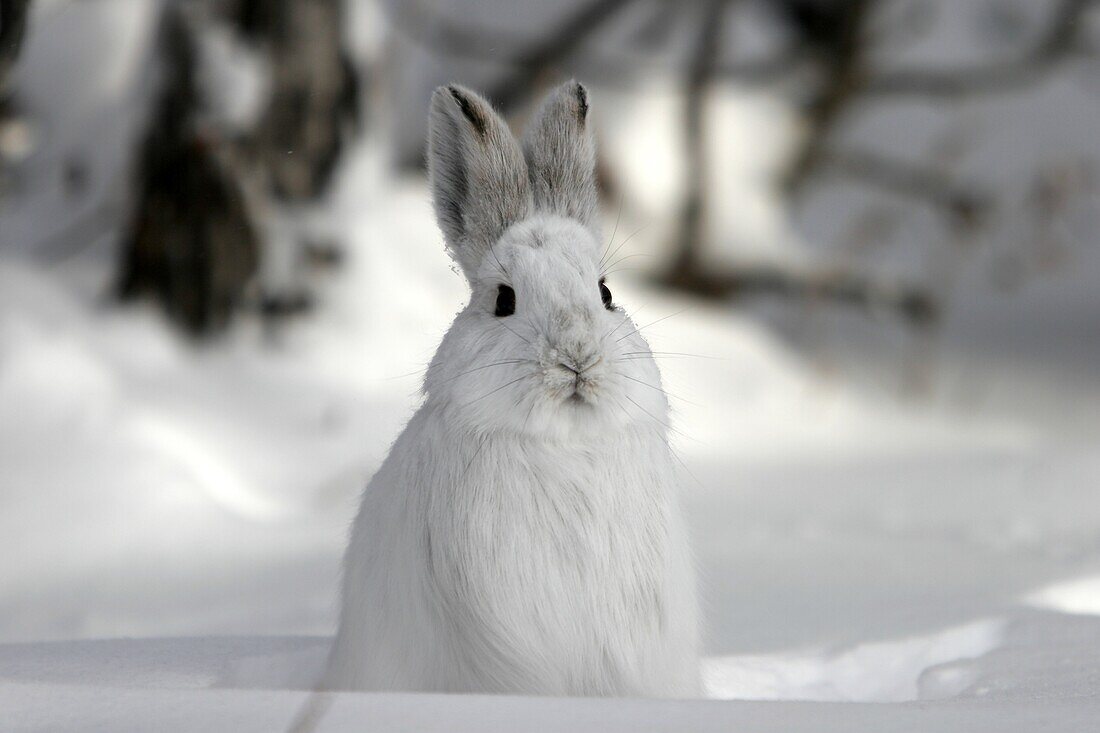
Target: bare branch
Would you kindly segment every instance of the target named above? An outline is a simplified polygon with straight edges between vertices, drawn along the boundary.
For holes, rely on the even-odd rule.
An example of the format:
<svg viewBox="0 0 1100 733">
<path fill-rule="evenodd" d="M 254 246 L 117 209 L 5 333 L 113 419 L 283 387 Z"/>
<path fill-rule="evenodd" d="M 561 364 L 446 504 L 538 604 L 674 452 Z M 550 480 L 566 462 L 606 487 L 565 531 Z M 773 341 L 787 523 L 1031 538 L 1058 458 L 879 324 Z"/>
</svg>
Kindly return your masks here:
<svg viewBox="0 0 1100 733">
<path fill-rule="evenodd" d="M 416 0 L 409 0 L 395 5 L 390 18 L 395 27 L 408 39 L 431 52 L 482 63 L 495 63 L 514 68 L 526 66 L 537 74 L 539 59 L 533 59 L 524 50 L 531 42 L 518 41 L 512 34 L 495 34 L 484 29 L 468 27 L 442 14 L 431 12 Z M 714 77 L 748 84 L 768 84 L 787 78 L 805 55 L 801 47 L 782 49 L 773 55 L 737 61 L 719 66 L 714 71 Z M 597 55 L 585 50 L 582 56 L 605 74 L 620 75 L 639 71 L 639 63 L 633 59 L 613 59 L 605 55 Z"/>
<path fill-rule="evenodd" d="M 538 76 L 545 70 L 566 58 L 578 48 L 582 42 L 593 35 L 603 26 L 635 0 L 595 0 L 569 16 L 555 29 L 551 29 L 543 40 L 536 42 L 516 59 L 516 70 L 506 78 L 489 89 L 489 98 L 506 109 L 513 107 L 531 91 Z"/>
<path fill-rule="evenodd" d="M 741 61 L 717 66 L 712 73 L 712 77 L 749 84 L 766 84 L 776 82 L 788 77 L 803 59 L 802 49 L 788 49 L 769 57 Z"/>
<path fill-rule="evenodd" d="M 946 98 L 985 93 L 997 93 L 1015 90 L 1032 83 L 1064 62 L 1079 54 L 1084 15 L 1098 0 L 1062 0 L 1048 28 L 1031 48 L 1014 60 L 968 68 L 937 70 L 923 70 L 915 69 L 892 72 L 866 82 L 864 90 L 868 95 L 913 95 Z"/>
<path fill-rule="evenodd" d="M 801 273 L 775 266 L 739 266 L 726 271 L 697 270 L 673 281 L 665 280 L 666 284 L 706 298 L 732 298 L 767 295 L 782 297 L 787 300 L 826 301 L 870 311 L 886 311 L 896 314 L 912 326 L 929 327 L 939 319 L 939 306 L 934 297 L 924 289 L 908 284 L 877 279 L 854 272 L 832 271 Z"/>
<path fill-rule="evenodd" d="M 505 110 L 511 109 L 531 92 L 538 77 L 548 69 L 572 55 L 588 39 L 635 0 L 591 0 L 567 17 L 555 28 L 549 29 L 538 38 L 522 43 L 463 27 L 451 20 L 438 15 L 430 15 L 418 2 L 402 2 L 392 17 L 395 25 L 401 28 L 408 38 L 430 50 L 472 60 L 497 62 L 510 68 L 503 79 L 486 90 L 488 98 Z"/>
<path fill-rule="evenodd" d="M 389 19 L 404 36 L 429 51 L 480 62 L 498 62 L 513 66 L 519 64 L 523 46 L 510 34 L 492 34 L 482 29 L 469 28 L 440 13 L 427 10 L 419 0 L 404 0 L 403 2 L 387 4 L 390 9 Z"/>
<path fill-rule="evenodd" d="M 840 174 L 905 197 L 913 198 L 932 206 L 948 216 L 955 225 L 972 226 L 982 219 L 989 209 L 990 201 L 985 195 L 958 185 L 946 174 L 935 168 L 920 165 L 868 151 L 848 151 L 843 152 L 827 151 L 820 154 L 818 160 L 820 174 Z"/>
</svg>

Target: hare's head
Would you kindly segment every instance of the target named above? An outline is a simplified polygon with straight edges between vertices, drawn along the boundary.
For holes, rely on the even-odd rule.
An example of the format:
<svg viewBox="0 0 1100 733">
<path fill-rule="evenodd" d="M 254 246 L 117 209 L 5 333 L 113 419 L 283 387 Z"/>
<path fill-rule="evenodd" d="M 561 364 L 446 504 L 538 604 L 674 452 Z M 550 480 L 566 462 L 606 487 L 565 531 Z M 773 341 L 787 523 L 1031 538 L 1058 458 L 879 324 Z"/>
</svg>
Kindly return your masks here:
<svg viewBox="0 0 1100 733">
<path fill-rule="evenodd" d="M 623 309 L 616 304 L 600 264 L 607 251 L 600 230 L 594 144 L 588 118 L 588 93 L 580 83 L 570 82 L 552 91 L 531 123 L 521 146 L 485 99 L 459 86 L 440 87 L 433 95 L 430 120 L 429 165 L 435 211 L 449 250 L 473 289 L 470 303 L 457 317 L 431 365 L 425 385 L 429 398 L 438 398 L 473 428 L 582 437 L 636 423 L 662 431 L 667 407 L 650 350 Z"/>
</svg>

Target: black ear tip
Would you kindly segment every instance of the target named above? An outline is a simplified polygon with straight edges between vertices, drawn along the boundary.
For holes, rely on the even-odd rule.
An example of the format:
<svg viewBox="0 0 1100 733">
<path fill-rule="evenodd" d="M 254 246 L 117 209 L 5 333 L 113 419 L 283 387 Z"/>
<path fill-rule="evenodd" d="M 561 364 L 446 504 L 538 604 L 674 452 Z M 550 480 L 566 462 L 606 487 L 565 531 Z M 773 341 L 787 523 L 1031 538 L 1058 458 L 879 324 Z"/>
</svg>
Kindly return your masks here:
<svg viewBox="0 0 1100 733">
<path fill-rule="evenodd" d="M 469 98 L 460 87 L 453 85 L 447 85 L 446 90 L 454 101 L 457 104 L 464 114 L 468 116 L 467 110 L 471 105 Z"/>
<path fill-rule="evenodd" d="M 573 81 L 573 93 L 577 103 L 577 111 L 578 119 L 582 124 L 586 119 L 589 109 L 588 94 L 586 87 L 578 81 Z"/>
<path fill-rule="evenodd" d="M 459 101 L 461 93 L 460 89 L 453 85 L 444 85 L 435 88 L 431 96 L 431 104 L 433 108 L 437 108 L 441 110 L 446 110 L 453 109 L 454 105 L 460 105 Z"/>
<path fill-rule="evenodd" d="M 451 96 L 458 106 L 463 115 L 474 128 L 478 135 L 484 137 L 488 124 L 483 111 L 462 88 L 456 85 L 449 85 L 444 88 Z"/>
</svg>

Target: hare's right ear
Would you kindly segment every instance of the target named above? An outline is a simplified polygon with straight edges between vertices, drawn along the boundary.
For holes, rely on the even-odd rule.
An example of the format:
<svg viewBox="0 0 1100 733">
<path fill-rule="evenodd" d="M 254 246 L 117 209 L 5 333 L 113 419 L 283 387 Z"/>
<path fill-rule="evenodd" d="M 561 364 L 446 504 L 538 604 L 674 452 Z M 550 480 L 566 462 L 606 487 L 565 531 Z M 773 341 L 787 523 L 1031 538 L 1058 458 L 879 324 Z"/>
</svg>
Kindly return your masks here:
<svg viewBox="0 0 1100 733">
<path fill-rule="evenodd" d="M 483 259 L 495 242 L 508 227 L 530 215 L 533 208 L 526 163 L 518 143 L 503 120 L 481 96 L 456 84 L 435 89 L 432 99 L 429 126 L 428 163 L 435 212 L 452 258 L 459 264 L 469 280 L 473 281 Z"/>
<path fill-rule="evenodd" d="M 587 89 L 577 81 L 569 81 L 549 93 L 531 122 L 524 137 L 524 147 L 532 182 L 534 203 L 537 211 L 546 211 L 578 220 L 599 235 L 599 198 L 597 185 L 595 144 L 588 118 L 589 102 Z"/>
</svg>

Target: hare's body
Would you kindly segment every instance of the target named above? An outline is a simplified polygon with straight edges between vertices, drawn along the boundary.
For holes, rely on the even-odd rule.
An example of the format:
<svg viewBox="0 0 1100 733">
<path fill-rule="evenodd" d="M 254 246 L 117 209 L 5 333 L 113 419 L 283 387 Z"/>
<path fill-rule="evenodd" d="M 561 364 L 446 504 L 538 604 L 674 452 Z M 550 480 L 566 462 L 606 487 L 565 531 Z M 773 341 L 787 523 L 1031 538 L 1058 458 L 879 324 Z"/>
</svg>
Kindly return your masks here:
<svg viewBox="0 0 1100 733">
<path fill-rule="evenodd" d="M 662 462 L 636 460 L 668 450 L 652 432 L 630 432 L 586 445 L 550 445 L 528 438 L 474 435 L 451 425 L 430 402 L 415 416 L 367 491 L 347 558 L 345 608 L 355 612 L 343 622 L 333 662 L 338 685 L 349 688 L 578 695 L 689 696 L 696 692 L 695 627 L 691 576 L 669 476 Z M 573 452 L 575 460 L 562 463 L 561 451 Z"/>
<path fill-rule="evenodd" d="M 667 404 L 649 348 L 623 309 L 614 304 L 602 272 L 592 140 L 586 128 L 588 105 L 584 88 L 574 82 L 559 89 L 543 107 L 523 150 L 484 100 L 456 86 L 438 90 L 433 98 L 429 159 L 436 211 L 450 250 L 471 283 L 472 297 L 445 337 L 424 378 L 425 401 L 366 490 L 345 560 L 342 614 L 326 685 L 339 688 L 574 695 L 689 696 L 697 690 L 696 606 L 692 567 L 681 521 L 666 432 Z"/>
</svg>

